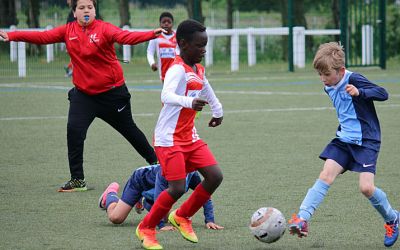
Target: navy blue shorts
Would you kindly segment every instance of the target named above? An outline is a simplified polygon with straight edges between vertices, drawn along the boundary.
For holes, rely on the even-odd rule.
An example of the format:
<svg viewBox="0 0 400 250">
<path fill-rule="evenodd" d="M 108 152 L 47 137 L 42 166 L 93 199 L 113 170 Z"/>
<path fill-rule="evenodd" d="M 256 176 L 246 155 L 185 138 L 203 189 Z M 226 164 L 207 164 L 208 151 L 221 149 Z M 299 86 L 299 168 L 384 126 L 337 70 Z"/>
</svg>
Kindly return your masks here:
<svg viewBox="0 0 400 250">
<path fill-rule="evenodd" d="M 356 172 L 370 172 L 374 174 L 376 173 L 376 165 L 379 152 L 375 150 L 357 145 L 353 144 L 345 143 L 336 138 L 327 145 L 319 157 L 324 160 L 331 159 L 335 161 L 345 169 L 346 172 L 348 170 Z"/>
<path fill-rule="evenodd" d="M 139 176 L 137 176 L 137 171 L 135 171 L 129 179 L 126 184 L 123 191 L 121 198 L 121 200 L 132 207 L 139 201 L 142 196 L 142 193 L 144 190 L 143 186 L 141 185 L 141 181 Z"/>
</svg>

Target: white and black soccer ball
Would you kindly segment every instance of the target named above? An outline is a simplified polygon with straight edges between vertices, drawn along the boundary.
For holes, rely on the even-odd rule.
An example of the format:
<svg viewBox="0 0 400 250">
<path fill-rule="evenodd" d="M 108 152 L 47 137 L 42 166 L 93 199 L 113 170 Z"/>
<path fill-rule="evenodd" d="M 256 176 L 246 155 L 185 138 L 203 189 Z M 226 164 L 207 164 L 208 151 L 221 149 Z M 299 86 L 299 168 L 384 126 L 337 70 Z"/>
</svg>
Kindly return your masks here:
<svg viewBox="0 0 400 250">
<path fill-rule="evenodd" d="M 272 207 L 263 207 L 254 212 L 251 218 L 251 223 L 249 227 L 252 233 L 259 241 L 267 243 L 271 243 L 275 242 L 280 239 L 283 235 L 286 229 L 286 222 L 285 218 L 281 212 L 277 209 Z"/>
</svg>

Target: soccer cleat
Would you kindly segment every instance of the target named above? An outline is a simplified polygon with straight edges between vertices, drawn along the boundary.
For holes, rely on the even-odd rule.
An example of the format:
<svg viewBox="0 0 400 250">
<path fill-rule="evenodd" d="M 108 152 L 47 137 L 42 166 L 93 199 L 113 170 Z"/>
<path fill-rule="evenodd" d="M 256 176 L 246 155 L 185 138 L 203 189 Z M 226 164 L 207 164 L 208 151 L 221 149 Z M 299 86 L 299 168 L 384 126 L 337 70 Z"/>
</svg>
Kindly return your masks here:
<svg viewBox="0 0 400 250">
<path fill-rule="evenodd" d="M 198 239 L 192 228 L 192 221 L 189 219 L 175 215 L 177 210 L 173 210 L 168 217 L 169 222 L 176 228 L 180 231 L 181 235 L 187 240 L 191 242 L 196 243 L 198 242 Z"/>
<path fill-rule="evenodd" d="M 118 193 L 119 189 L 119 184 L 116 182 L 114 182 L 110 184 L 109 185 L 100 197 L 99 200 L 98 204 L 100 209 L 105 210 L 106 208 L 106 199 L 108 194 L 112 192 Z"/>
<path fill-rule="evenodd" d="M 141 214 L 142 213 L 144 209 L 144 204 L 143 206 L 144 201 L 144 197 L 142 197 L 134 206 L 135 211 L 137 214 Z"/>
<path fill-rule="evenodd" d="M 307 237 L 308 233 L 308 224 L 305 220 L 298 217 L 296 216 L 298 215 L 294 214 L 292 215 L 292 219 L 289 219 L 288 223 L 289 225 L 289 232 L 291 235 L 295 235 L 296 234 L 299 238 L 306 237 Z"/>
<path fill-rule="evenodd" d="M 147 228 L 140 228 L 142 222 L 137 226 L 136 231 L 136 235 L 142 243 L 142 247 L 145 249 L 152 250 L 159 250 L 164 248 L 158 243 L 158 242 L 156 238 L 156 230 L 154 227 L 153 229 Z"/>
<path fill-rule="evenodd" d="M 394 245 L 395 241 L 396 242 L 399 235 L 399 226 L 400 214 L 398 211 L 397 213 L 397 217 L 394 221 L 387 223 L 384 224 L 386 231 L 384 239 L 384 244 L 386 247 L 390 247 Z"/>
<path fill-rule="evenodd" d="M 70 192 L 83 191 L 88 191 L 85 180 L 77 179 L 71 179 L 62 185 L 58 190 L 58 192 Z"/>
</svg>

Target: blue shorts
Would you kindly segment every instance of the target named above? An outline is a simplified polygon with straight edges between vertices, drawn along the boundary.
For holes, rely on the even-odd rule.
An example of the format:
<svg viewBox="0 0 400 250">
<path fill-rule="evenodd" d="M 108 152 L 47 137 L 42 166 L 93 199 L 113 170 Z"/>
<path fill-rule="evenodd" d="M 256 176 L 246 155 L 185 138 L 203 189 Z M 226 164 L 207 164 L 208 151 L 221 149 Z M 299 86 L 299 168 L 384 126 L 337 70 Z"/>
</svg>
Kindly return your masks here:
<svg viewBox="0 0 400 250">
<path fill-rule="evenodd" d="M 336 138 L 327 145 L 319 157 L 324 160 L 331 159 L 335 161 L 340 165 L 346 170 L 357 172 L 369 172 L 375 174 L 376 172 L 376 165 L 379 152 L 375 150 L 361 146 L 353 144 L 345 143 Z"/>
<path fill-rule="evenodd" d="M 132 207 L 139 201 L 142 196 L 142 192 L 145 191 L 143 185 L 141 185 L 141 177 L 137 175 L 140 173 L 138 171 L 134 171 L 132 175 L 127 182 L 124 188 L 121 198 L 121 200 Z"/>
</svg>

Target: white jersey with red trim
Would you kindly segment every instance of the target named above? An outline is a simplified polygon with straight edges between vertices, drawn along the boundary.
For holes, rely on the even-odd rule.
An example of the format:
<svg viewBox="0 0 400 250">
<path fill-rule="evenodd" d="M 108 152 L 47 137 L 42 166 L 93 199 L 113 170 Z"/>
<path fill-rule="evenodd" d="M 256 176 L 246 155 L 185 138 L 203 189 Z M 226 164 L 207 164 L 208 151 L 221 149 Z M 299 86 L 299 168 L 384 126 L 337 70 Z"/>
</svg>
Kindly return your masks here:
<svg viewBox="0 0 400 250">
<path fill-rule="evenodd" d="M 200 64 L 196 64 L 197 73 L 188 65 L 184 63 L 181 57 L 177 56 L 173 64 L 167 72 L 165 79 L 161 96 L 161 100 L 163 104 L 156 126 L 154 136 L 154 146 L 163 146 L 165 147 L 177 145 L 188 145 L 200 139 L 195 127 L 194 123 L 196 111 L 192 109 L 192 105 L 194 98 L 201 98 L 207 100 L 210 106 L 214 118 L 219 118 L 223 116 L 223 111 L 222 106 L 205 76 L 204 67 Z"/>
<path fill-rule="evenodd" d="M 177 44 L 176 37 L 176 33 L 174 32 L 169 35 L 163 33 L 156 38 L 150 41 L 147 50 L 147 56 L 148 62 L 150 66 L 155 63 L 154 57 L 154 53 L 158 54 L 157 55 L 157 62 L 160 78 L 163 81 L 166 73 L 168 69 L 172 64 L 176 56 L 179 55 L 179 48 Z"/>
</svg>

